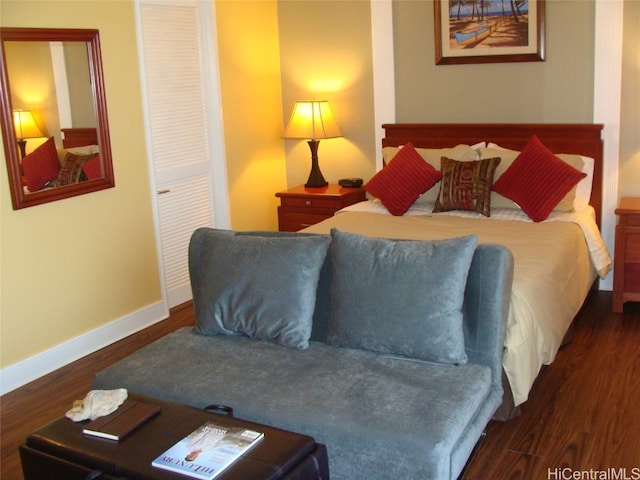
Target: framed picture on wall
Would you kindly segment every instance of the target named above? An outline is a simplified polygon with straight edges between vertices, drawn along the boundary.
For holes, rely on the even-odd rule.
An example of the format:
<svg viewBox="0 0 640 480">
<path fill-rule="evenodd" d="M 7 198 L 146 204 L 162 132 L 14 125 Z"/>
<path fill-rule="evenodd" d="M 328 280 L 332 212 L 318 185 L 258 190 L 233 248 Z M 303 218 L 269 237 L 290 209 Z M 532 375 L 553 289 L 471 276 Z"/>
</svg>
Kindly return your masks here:
<svg viewBox="0 0 640 480">
<path fill-rule="evenodd" d="M 545 60 L 545 0 L 434 0 L 435 42 L 436 65 L 541 61 Z"/>
</svg>

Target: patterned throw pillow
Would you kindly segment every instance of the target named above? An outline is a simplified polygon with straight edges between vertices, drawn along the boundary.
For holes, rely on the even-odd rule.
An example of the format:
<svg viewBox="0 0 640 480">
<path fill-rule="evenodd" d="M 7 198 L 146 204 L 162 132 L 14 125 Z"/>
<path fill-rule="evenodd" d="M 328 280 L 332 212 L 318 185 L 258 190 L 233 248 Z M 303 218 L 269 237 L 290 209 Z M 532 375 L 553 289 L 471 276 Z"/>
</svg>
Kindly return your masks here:
<svg viewBox="0 0 640 480">
<path fill-rule="evenodd" d="M 512 200 L 535 222 L 543 221 L 567 194 L 586 174 L 569 165 L 556 156 L 534 135 L 513 163 L 495 183 L 493 187 L 496 192 Z"/>
<path fill-rule="evenodd" d="M 66 156 L 64 165 L 60 171 L 58 177 L 58 185 L 60 186 L 77 183 L 82 181 L 86 181 L 87 177 L 82 167 L 86 163 L 90 161 L 99 154 L 81 155 L 77 155 L 69 152 Z"/>
<path fill-rule="evenodd" d="M 403 215 L 422 194 L 436 184 L 441 179 L 441 173 L 432 166 L 423 160 L 411 143 L 407 143 L 400 149 L 387 166 L 378 172 L 365 186 L 366 191 L 380 200 L 390 213 L 397 216 Z"/>
<path fill-rule="evenodd" d="M 501 160 L 499 157 L 485 159 L 477 161 L 458 161 L 443 157 L 441 158 L 442 180 L 440 190 L 433 211 L 438 212 L 457 210 L 475 211 L 485 216 L 490 217 L 491 190 L 495 171 Z"/>
</svg>

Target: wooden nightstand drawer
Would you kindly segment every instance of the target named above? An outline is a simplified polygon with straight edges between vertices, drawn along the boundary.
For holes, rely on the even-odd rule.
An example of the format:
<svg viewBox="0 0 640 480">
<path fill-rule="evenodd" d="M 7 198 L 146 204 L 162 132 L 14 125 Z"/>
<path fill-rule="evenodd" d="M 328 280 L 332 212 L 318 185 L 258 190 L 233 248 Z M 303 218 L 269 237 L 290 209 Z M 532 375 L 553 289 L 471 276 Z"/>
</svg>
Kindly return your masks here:
<svg viewBox="0 0 640 480">
<path fill-rule="evenodd" d="M 625 263 L 640 263 L 640 230 L 636 233 L 631 233 L 627 232 L 625 235 L 625 252 L 624 250 Z"/>
<path fill-rule="evenodd" d="M 619 218 L 615 233 L 614 276 L 612 309 L 613 313 L 622 313 L 625 301 L 640 301 L 640 198 L 625 197 L 621 199 L 618 208 L 614 211 Z"/>
<path fill-rule="evenodd" d="M 332 216 L 339 210 L 350 205 L 366 200 L 366 194 L 363 188 L 346 188 L 333 184 L 320 188 L 307 188 L 303 186 L 298 186 L 288 190 L 276 193 L 281 203 L 278 209 L 279 231 L 297 231 L 315 224 Z"/>
<path fill-rule="evenodd" d="M 636 292 L 640 293 L 640 264 L 636 263 L 627 263 L 624 268 L 624 292 Z"/>
<path fill-rule="evenodd" d="M 281 197 L 281 205 L 286 207 L 309 208 L 315 208 L 332 209 L 340 206 L 340 198 L 326 198 L 320 197 L 312 198 L 290 197 Z"/>
<path fill-rule="evenodd" d="M 636 215 L 631 215 L 627 216 L 626 221 L 626 225 L 631 226 L 640 227 L 640 214 Z"/>
<path fill-rule="evenodd" d="M 279 231 L 298 231 L 313 225 L 321 221 L 331 217 L 331 215 L 326 215 L 302 213 L 293 213 L 281 212 L 279 216 Z"/>
</svg>

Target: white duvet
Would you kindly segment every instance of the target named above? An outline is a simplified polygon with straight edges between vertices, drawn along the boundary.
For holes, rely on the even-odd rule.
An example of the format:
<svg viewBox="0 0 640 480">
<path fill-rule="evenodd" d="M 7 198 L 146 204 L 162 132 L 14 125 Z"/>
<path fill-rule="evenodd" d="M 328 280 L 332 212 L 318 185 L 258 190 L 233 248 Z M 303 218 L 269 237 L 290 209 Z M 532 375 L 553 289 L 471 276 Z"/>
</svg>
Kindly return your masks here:
<svg viewBox="0 0 640 480">
<path fill-rule="evenodd" d="M 603 278 L 611 268 L 611 258 L 595 222 L 595 215 L 591 206 L 572 213 L 552 213 L 545 222 L 534 223 L 521 211 L 514 209 L 492 209 L 490 218 L 471 212 L 456 211 L 432 214 L 433 205 L 418 202 L 402 217 L 391 216 L 379 201 L 367 201 L 345 208 L 331 218 L 304 230 L 313 233 L 328 233 L 331 228 L 377 237 L 432 240 L 474 234 L 478 235 L 479 242 L 505 245 L 512 251 L 515 260 L 513 288 L 504 348 L 503 364 L 513 395 L 516 406 L 524 402 L 542 365 L 552 363 L 567 330 L 583 303 L 596 276 Z"/>
</svg>

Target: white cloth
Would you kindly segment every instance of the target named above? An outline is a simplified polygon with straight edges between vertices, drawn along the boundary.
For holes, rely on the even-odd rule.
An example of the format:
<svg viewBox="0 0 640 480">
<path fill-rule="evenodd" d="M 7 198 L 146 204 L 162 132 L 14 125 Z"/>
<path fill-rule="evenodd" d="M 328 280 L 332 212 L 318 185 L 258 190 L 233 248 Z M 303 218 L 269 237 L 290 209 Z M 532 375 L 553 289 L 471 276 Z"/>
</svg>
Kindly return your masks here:
<svg viewBox="0 0 640 480">
<path fill-rule="evenodd" d="M 613 267 L 612 258 L 598 228 L 595 219 L 595 211 L 592 206 L 587 206 L 574 212 L 551 212 L 549 216 L 544 222 L 558 221 L 576 223 L 581 229 L 585 237 L 587 244 L 591 261 L 600 278 L 604 279 Z M 521 221 L 531 223 L 533 222 L 521 209 L 491 208 L 491 217 L 485 217 L 475 212 L 456 210 L 436 213 L 432 212 L 434 205 L 432 203 L 416 201 L 403 216 L 453 216 L 482 219 L 487 221 L 500 220 Z M 360 202 L 345 208 L 336 213 L 347 212 L 367 212 L 391 215 L 379 200 Z"/>
<path fill-rule="evenodd" d="M 113 390 L 93 390 L 89 392 L 83 400 L 76 400 L 73 404 L 72 408 L 66 413 L 66 417 L 76 422 L 82 421 L 87 419 L 92 420 L 109 414 L 113 412 L 126 400 L 128 393 L 126 389 L 117 389 Z"/>
</svg>

